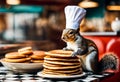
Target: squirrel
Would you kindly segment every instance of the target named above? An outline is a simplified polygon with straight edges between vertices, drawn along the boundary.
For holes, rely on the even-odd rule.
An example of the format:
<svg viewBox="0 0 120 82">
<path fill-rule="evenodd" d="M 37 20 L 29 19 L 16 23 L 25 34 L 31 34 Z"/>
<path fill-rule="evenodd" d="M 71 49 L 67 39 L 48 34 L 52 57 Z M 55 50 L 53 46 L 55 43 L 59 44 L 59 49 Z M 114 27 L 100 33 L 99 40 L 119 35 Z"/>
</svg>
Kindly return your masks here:
<svg viewBox="0 0 120 82">
<path fill-rule="evenodd" d="M 112 53 L 109 54 L 104 56 L 99 62 L 98 55 L 98 49 L 95 43 L 91 40 L 85 38 L 80 34 L 79 29 L 79 27 L 77 30 L 69 28 L 67 28 L 63 30 L 61 38 L 63 41 L 67 43 L 67 46 L 62 49 L 65 50 L 71 50 L 74 52 L 70 55 L 73 56 L 78 56 L 80 58 L 82 65 L 84 71 L 87 71 L 96 72 L 94 73 L 99 72 L 106 72 L 106 70 L 117 70 L 118 66 L 118 60 L 117 56 L 116 56 Z"/>
</svg>

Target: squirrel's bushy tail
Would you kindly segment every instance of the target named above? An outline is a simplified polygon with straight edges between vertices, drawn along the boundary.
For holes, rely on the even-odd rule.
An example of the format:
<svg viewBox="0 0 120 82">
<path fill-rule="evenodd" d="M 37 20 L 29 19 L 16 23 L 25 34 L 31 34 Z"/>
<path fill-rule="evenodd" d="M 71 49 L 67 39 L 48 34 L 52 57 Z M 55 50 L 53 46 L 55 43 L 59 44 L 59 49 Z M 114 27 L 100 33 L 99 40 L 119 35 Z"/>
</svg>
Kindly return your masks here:
<svg viewBox="0 0 120 82">
<path fill-rule="evenodd" d="M 100 68 L 99 66 L 99 71 L 104 72 L 106 70 L 118 70 L 119 64 L 119 60 L 117 56 L 115 55 L 117 54 L 111 53 L 106 53 L 104 57 L 100 60 L 99 64 Z"/>
</svg>

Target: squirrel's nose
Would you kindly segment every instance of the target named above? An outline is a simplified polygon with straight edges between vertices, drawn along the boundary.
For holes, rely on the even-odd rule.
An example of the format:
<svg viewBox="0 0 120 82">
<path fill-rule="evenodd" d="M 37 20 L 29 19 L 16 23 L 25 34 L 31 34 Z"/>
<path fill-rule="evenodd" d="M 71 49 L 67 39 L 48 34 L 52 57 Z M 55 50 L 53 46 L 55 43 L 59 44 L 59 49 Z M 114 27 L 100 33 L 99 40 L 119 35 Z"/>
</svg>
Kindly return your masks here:
<svg viewBox="0 0 120 82">
<path fill-rule="evenodd" d="M 62 37 L 60 38 L 64 40 L 65 38 L 66 37 Z"/>
</svg>

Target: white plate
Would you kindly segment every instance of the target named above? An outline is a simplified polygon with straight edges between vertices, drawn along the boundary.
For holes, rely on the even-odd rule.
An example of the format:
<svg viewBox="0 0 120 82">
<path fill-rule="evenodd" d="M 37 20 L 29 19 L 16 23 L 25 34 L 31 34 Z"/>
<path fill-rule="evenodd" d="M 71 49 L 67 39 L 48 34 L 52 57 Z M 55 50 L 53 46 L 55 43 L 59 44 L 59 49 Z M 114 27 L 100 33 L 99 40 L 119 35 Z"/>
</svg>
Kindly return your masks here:
<svg viewBox="0 0 120 82">
<path fill-rule="evenodd" d="M 44 78 L 55 79 L 69 79 L 70 77 L 70 79 L 74 78 L 78 78 L 82 77 L 86 75 L 84 71 L 82 74 L 76 75 L 67 76 L 59 75 L 51 75 L 47 74 L 43 75 L 42 72 L 38 72 L 37 75 Z"/>
<path fill-rule="evenodd" d="M 36 72 L 40 71 L 43 67 L 43 63 L 14 63 L 6 62 L 2 60 L 1 59 L 1 63 L 4 64 L 2 65 L 8 69 L 17 73 L 29 73 Z"/>
</svg>

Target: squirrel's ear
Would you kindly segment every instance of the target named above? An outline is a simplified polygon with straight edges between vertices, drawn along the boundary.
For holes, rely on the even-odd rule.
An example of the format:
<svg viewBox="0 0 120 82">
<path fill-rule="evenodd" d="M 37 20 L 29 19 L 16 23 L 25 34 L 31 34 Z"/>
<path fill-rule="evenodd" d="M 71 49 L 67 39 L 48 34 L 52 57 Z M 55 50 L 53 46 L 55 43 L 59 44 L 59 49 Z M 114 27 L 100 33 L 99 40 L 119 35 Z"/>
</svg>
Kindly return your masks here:
<svg viewBox="0 0 120 82">
<path fill-rule="evenodd" d="M 79 27 L 76 31 L 76 33 L 79 33 L 80 29 Z"/>
</svg>

